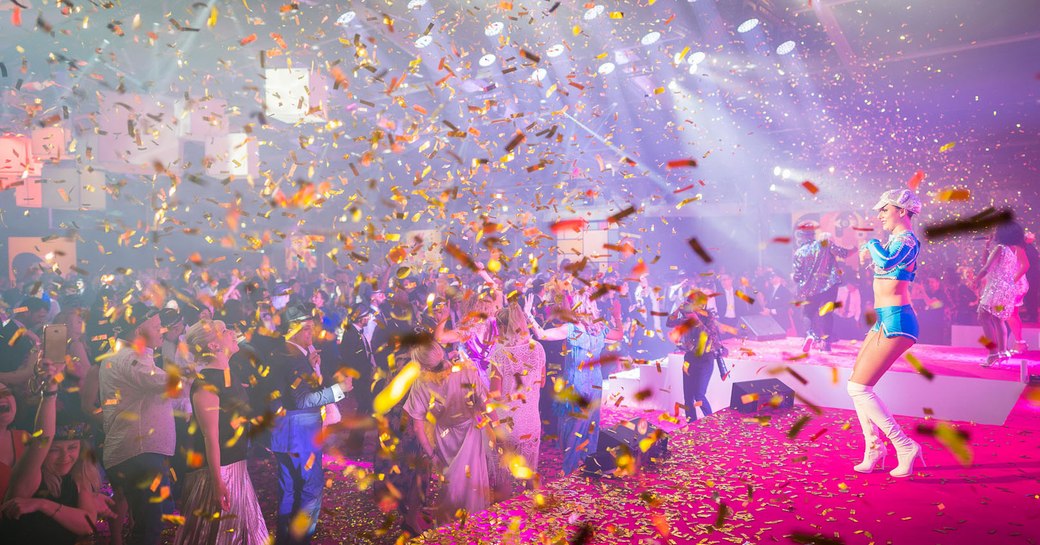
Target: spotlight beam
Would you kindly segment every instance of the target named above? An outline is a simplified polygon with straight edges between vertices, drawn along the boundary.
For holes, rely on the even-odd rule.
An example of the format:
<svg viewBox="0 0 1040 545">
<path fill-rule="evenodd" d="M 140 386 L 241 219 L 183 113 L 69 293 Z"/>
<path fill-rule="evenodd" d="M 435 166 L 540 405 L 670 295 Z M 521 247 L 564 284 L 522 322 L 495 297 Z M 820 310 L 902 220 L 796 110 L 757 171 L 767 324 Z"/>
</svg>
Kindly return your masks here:
<svg viewBox="0 0 1040 545">
<path fill-rule="evenodd" d="M 651 167 L 634 158 L 604 138 L 598 133 L 594 131 L 586 125 L 565 111 L 563 115 L 592 136 L 598 141 L 616 153 L 619 159 L 628 159 L 633 162 L 640 168 L 647 172 L 650 178 L 663 190 L 662 194 L 666 201 L 670 202 L 675 200 L 671 197 L 672 193 L 667 183 L 663 177 Z"/>
</svg>

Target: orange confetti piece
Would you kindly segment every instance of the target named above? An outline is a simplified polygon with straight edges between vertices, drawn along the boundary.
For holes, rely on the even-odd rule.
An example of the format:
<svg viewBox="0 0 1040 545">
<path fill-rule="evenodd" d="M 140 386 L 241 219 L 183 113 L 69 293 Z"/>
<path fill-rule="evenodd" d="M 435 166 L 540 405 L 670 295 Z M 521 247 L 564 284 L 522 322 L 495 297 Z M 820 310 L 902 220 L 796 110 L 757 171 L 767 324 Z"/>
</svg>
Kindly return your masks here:
<svg viewBox="0 0 1040 545">
<path fill-rule="evenodd" d="M 281 35 L 271 31 L 270 36 L 278 45 L 278 46 L 284 50 L 288 49 L 288 46 Z"/>
<path fill-rule="evenodd" d="M 808 191 L 812 194 L 816 195 L 819 191 L 819 187 L 810 181 L 806 180 L 807 181 L 803 181 L 801 185 Z"/>
<path fill-rule="evenodd" d="M 961 201 L 969 201 L 971 198 L 971 193 L 970 189 L 964 188 L 945 188 L 936 193 L 935 200 L 940 202 Z"/>
<path fill-rule="evenodd" d="M 553 223 L 550 227 L 550 229 L 555 235 L 562 231 L 570 230 L 577 232 L 584 230 L 588 223 L 585 219 L 581 218 L 573 219 L 563 220 Z"/>
<path fill-rule="evenodd" d="M 244 46 L 253 42 L 257 39 L 257 35 L 254 33 L 246 37 L 241 39 L 240 42 L 240 46 Z"/>
<path fill-rule="evenodd" d="M 648 273 L 648 267 L 644 261 L 641 258 L 633 268 L 629 278 L 638 280 L 639 278 Z"/>
<path fill-rule="evenodd" d="M 475 261 L 471 258 L 466 253 L 456 246 L 450 243 L 446 243 L 444 247 L 449 254 L 458 261 L 471 270 L 476 271 L 478 270 Z"/>
<path fill-rule="evenodd" d="M 673 160 L 668 162 L 666 166 L 669 169 L 691 167 L 697 167 L 697 161 L 691 158 L 687 159 Z"/>
<path fill-rule="evenodd" d="M 907 183 L 907 187 L 912 191 L 916 191 L 925 177 L 925 173 L 921 170 L 917 170 Z"/>
</svg>

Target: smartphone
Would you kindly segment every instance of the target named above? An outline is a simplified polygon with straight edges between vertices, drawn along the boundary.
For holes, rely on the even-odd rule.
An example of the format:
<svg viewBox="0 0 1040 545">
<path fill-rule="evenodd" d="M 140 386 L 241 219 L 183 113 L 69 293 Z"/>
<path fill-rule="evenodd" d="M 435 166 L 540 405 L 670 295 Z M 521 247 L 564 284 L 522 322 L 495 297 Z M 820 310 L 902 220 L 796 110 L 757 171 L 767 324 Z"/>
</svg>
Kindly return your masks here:
<svg viewBox="0 0 1040 545">
<path fill-rule="evenodd" d="M 67 326 L 64 324 L 49 324 L 44 326 L 43 333 L 43 340 L 44 358 L 57 363 L 63 363 L 67 352 L 68 336 Z"/>
</svg>

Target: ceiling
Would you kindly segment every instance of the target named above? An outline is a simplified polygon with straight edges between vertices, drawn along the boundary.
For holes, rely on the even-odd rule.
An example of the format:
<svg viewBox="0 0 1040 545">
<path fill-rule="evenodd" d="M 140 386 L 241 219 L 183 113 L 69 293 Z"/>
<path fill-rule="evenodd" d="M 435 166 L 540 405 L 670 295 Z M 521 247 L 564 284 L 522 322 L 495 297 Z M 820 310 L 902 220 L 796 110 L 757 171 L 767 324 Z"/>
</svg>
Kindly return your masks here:
<svg viewBox="0 0 1040 545">
<path fill-rule="evenodd" d="M 1040 4 L 1034 0 L 814 1 L 659 0 L 655 2 L 443 1 L 265 3 L 246 2 L 126 2 L 61 8 L 37 2 L 17 12 L 22 24 L 14 26 L 15 5 L 3 3 L 3 94 L 0 129 L 22 134 L 60 113 L 73 134 L 84 139 L 97 132 L 99 93 L 143 95 L 168 105 L 178 98 L 228 100 L 227 128 L 257 137 L 261 177 L 256 184 L 214 183 L 194 186 L 165 217 L 204 224 L 193 212 L 237 199 L 243 209 L 268 207 L 275 189 L 292 196 L 304 182 L 330 183 L 321 200 L 307 205 L 311 220 L 337 217 L 358 206 L 385 227 L 431 207 L 474 215 L 498 213 L 499 201 L 538 208 L 548 214 L 566 214 L 554 205 L 611 209 L 658 205 L 678 213 L 709 213 L 718 203 L 762 204 L 776 209 L 860 204 L 880 187 L 902 184 L 919 169 L 927 174 L 924 190 L 970 187 L 980 202 L 950 204 L 943 213 L 959 214 L 986 204 L 1021 200 L 1020 191 L 1036 192 L 1026 180 L 1036 175 L 1040 119 Z M 265 117 L 265 68 L 308 67 L 329 87 L 319 123 L 293 124 Z M 140 188 L 131 183 L 122 196 L 159 207 L 153 193 L 173 183 L 149 172 Z M 299 223 L 299 214 L 251 215 L 250 228 Z M 736 29 L 751 17 L 761 22 L 746 33 Z M 795 47 L 781 56 L 776 47 L 791 39 Z M 808 179 L 821 191 L 810 194 L 800 184 Z M 109 181 L 135 176 L 113 171 Z M 786 179 L 773 173 L 775 167 L 792 172 Z M 704 55 L 691 72 L 689 59 Z M 78 164 L 90 163 L 79 147 Z"/>
</svg>

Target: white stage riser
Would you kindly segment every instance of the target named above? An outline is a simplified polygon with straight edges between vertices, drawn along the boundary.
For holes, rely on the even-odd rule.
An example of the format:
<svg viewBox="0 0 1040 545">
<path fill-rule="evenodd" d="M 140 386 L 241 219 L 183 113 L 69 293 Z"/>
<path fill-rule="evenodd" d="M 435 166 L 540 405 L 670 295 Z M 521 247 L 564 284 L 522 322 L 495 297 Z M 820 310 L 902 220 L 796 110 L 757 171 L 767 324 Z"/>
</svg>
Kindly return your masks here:
<svg viewBox="0 0 1040 545">
<path fill-rule="evenodd" d="M 1002 425 L 1024 389 L 1024 383 L 965 377 L 937 376 L 930 381 L 915 373 L 892 372 L 885 375 L 877 385 L 875 391 L 895 415 L 921 417 L 930 416 L 936 419 Z M 846 383 L 851 374 L 852 368 L 837 368 L 837 380 L 835 384 L 832 368 L 818 365 L 794 364 L 788 365 L 808 382 L 804 385 L 787 371 L 774 374 L 773 370 L 785 368 L 782 364 L 729 360 L 731 374 L 725 382 L 721 381 L 716 369 L 713 373 L 706 396 L 714 411 L 729 407 L 732 385 L 736 382 L 769 378 L 778 378 L 806 400 L 819 407 L 853 409 L 846 391 Z M 661 374 L 653 364 L 621 374 L 604 383 L 604 406 L 613 406 L 621 396 L 620 406 L 654 410 L 674 414 L 675 403 L 683 404 L 681 376 L 674 376 L 670 365 L 663 365 Z M 637 402 L 636 394 L 645 390 L 652 392 L 651 397 Z M 681 355 L 672 355 L 670 359 L 679 361 L 681 374 Z M 637 378 L 640 370 L 644 380 Z"/>
</svg>

